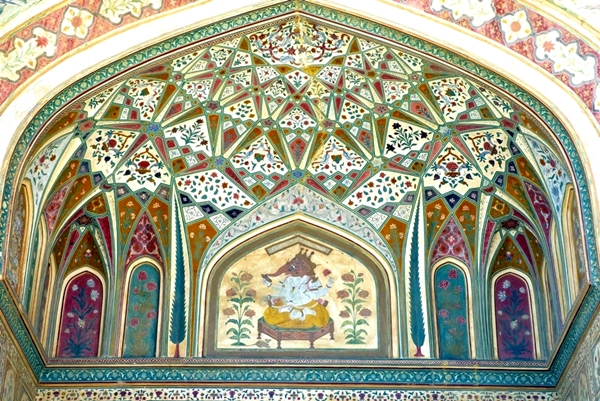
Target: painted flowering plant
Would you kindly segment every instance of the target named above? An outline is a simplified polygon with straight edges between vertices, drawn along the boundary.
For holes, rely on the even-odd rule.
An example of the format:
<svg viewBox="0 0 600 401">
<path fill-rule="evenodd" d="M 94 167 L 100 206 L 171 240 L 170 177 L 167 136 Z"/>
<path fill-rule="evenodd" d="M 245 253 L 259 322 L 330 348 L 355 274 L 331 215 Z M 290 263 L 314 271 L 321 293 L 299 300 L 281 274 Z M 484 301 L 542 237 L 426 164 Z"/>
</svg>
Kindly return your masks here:
<svg viewBox="0 0 600 401">
<path fill-rule="evenodd" d="M 125 344 L 124 357 L 150 357 L 154 356 L 156 347 L 155 340 L 156 335 L 157 319 L 158 285 L 155 279 L 155 272 L 150 273 L 144 268 L 140 268 L 131 287 L 130 300 L 130 307 L 128 311 L 127 322 L 127 338 Z"/>
<path fill-rule="evenodd" d="M 251 282 L 253 278 L 252 274 L 242 270 L 238 273 L 232 273 L 231 281 L 235 284 L 226 290 L 225 294 L 229 299 L 228 301 L 230 305 L 221 312 L 227 317 L 226 325 L 233 325 L 229 328 L 226 333 L 229 338 L 234 341 L 232 345 L 241 346 L 247 345 L 241 340 L 250 339 L 251 327 L 255 327 L 252 319 L 256 314 L 254 310 L 250 309 L 250 305 L 255 302 L 257 294 L 255 290 L 250 288 Z"/>
<path fill-rule="evenodd" d="M 462 274 L 455 268 L 442 267 L 437 275 L 436 303 L 438 327 L 440 342 L 440 357 L 443 359 L 469 359 L 469 340 L 466 313 L 464 280 Z"/>
<path fill-rule="evenodd" d="M 62 328 L 61 339 L 61 348 L 59 349 L 58 356 L 63 357 L 91 357 L 96 356 L 97 348 L 99 321 L 99 311 L 102 300 L 101 290 L 97 286 L 96 280 L 90 278 L 86 280 L 75 280 L 69 289 L 65 306 L 64 324 Z"/>
<path fill-rule="evenodd" d="M 365 344 L 368 333 L 365 327 L 369 325 L 367 319 L 372 315 L 372 311 L 364 306 L 367 302 L 370 293 L 362 288 L 361 285 L 364 281 L 362 272 L 357 274 L 352 269 L 351 272 L 343 274 L 341 278 L 346 289 L 337 292 L 338 299 L 342 299 L 343 309 L 338 316 L 345 319 L 341 326 L 344 329 L 346 344 Z"/>
<path fill-rule="evenodd" d="M 505 278 L 497 288 L 496 299 L 498 340 L 499 342 L 499 357 L 504 360 L 508 359 L 527 360 L 533 359 L 532 325 L 528 302 L 528 294 L 527 289 L 523 286 L 519 286 L 520 283 Z"/>
</svg>

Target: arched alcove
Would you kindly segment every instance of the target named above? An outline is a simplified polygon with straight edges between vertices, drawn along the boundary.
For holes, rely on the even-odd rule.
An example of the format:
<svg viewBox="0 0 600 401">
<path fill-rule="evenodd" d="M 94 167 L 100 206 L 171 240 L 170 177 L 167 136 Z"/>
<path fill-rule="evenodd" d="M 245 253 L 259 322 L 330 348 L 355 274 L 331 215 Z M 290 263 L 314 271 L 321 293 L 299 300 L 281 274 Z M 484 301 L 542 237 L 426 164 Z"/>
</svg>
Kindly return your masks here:
<svg viewBox="0 0 600 401">
<path fill-rule="evenodd" d="M 80 266 L 64 266 L 82 233 L 95 240 L 106 280 L 105 328 L 98 357 L 72 361 L 89 369 L 73 369 L 69 374 L 105 377 L 110 365 L 123 354 L 124 321 L 129 319 L 123 308 L 139 255 L 161 263 L 161 321 L 154 359 L 144 355 L 150 374 L 160 376 L 168 365 L 175 374 L 230 378 L 234 369 L 240 377 L 253 379 L 254 370 L 232 367 L 232 355 L 269 369 L 269 357 L 290 356 L 312 366 L 313 358 L 375 355 L 366 378 L 389 383 L 422 381 L 421 368 L 444 369 L 444 374 L 428 376 L 433 382 L 499 383 L 497 377 L 544 386 L 543 375 L 511 368 L 562 366 L 564 352 L 558 341 L 581 332 L 581 323 L 573 323 L 591 276 L 583 275 L 578 289 L 561 286 L 561 255 L 553 226 L 562 218 L 557 208 L 567 181 L 578 181 L 575 198 L 585 216 L 592 212 L 581 162 L 571 140 L 559 121 L 532 95 L 513 84 L 522 78 L 512 75 L 513 82 L 432 44 L 339 11 L 307 7 L 303 1 L 265 8 L 271 17 L 257 12 L 184 35 L 131 56 L 69 87 L 34 118 L 16 149 L 4 195 L 42 169 L 48 179 L 38 181 L 47 186 L 34 194 L 31 234 L 24 244 L 8 238 L 8 244 L 34 248 L 48 244 L 41 261 L 24 267 L 24 279 L 8 292 L 32 293 L 29 327 L 45 341 L 51 356 L 57 289 Z M 328 333 L 314 341 L 315 350 L 305 351 L 306 339 L 282 340 L 282 350 L 226 342 L 233 292 L 256 293 L 252 305 L 258 305 L 261 297 L 280 295 L 239 264 L 243 257 L 231 261 L 231 271 L 219 264 L 229 255 L 251 243 L 245 257 L 256 257 L 267 246 L 256 241 L 278 231 L 283 220 L 311 220 L 317 228 L 342 241 L 335 247 L 350 255 L 359 244 L 387 276 L 392 310 L 387 341 L 392 351 L 322 346 Z M 488 268 L 510 227 L 502 226 L 514 216 L 527 228 L 512 237 L 532 268 L 528 290 L 538 299 L 535 327 L 540 350 L 532 360 L 497 360 L 492 317 L 494 282 Z M 469 353 L 456 358 L 436 350 L 441 306 L 435 305 L 438 285 L 463 273 L 472 311 L 465 322 L 478 328 L 470 331 Z M 453 254 L 466 266 L 429 269 L 449 255 L 447 239 L 459 234 L 461 248 Z M 339 272 L 337 294 L 372 270 Z M 596 269 L 595 247 L 581 247 L 584 269 Z M 268 304 L 242 312 L 258 330 L 258 317 L 265 318 Z M 273 274 L 305 249 L 295 249 L 263 274 Z M 340 313 L 350 311 L 326 305 L 330 317 L 342 318 L 334 331 L 347 327 Z M 594 243 L 588 219 L 575 231 L 587 233 L 582 242 Z M 67 375 L 49 360 L 51 378 Z M 502 371 L 502 376 L 478 370 L 482 364 Z M 551 181 L 551 168 L 561 172 L 566 181 Z M 327 371 L 315 370 L 314 378 L 333 380 Z M 465 377 L 445 365 L 469 367 Z M 379 287 L 360 288 L 371 296 L 381 294 Z M 33 236 L 34 227 L 47 230 L 47 238 Z M 320 273 L 315 282 L 325 287 L 329 276 Z M 305 47 L 328 38 L 308 54 Z M 30 274 L 38 266 L 49 266 L 52 275 L 41 270 Z M 259 41 L 271 40 L 289 53 Z M 322 247 L 329 239 L 314 234 Z M 92 219 L 93 229 L 77 220 Z"/>
<path fill-rule="evenodd" d="M 121 315 L 122 317 L 121 325 L 122 339 L 120 353 L 124 358 L 150 358 L 158 355 L 160 343 L 160 330 L 162 318 L 161 301 L 163 297 L 163 290 L 162 269 L 153 259 L 143 258 L 132 263 L 125 280 Z"/>
<path fill-rule="evenodd" d="M 60 358 L 76 358 L 95 357 L 99 354 L 101 347 L 105 299 L 105 286 L 104 281 L 95 271 L 88 268 L 82 268 L 66 277 L 61 290 L 60 303 L 57 309 L 58 320 L 53 324 L 56 332 L 55 349 L 55 355 Z"/>
<path fill-rule="evenodd" d="M 491 296 L 494 306 L 495 351 L 499 360 L 532 360 L 538 358 L 540 354 L 539 334 L 538 325 L 540 320 L 536 304 L 539 300 L 539 296 L 532 290 L 531 281 L 525 274 L 514 269 L 508 269 L 494 276 Z"/>
<path fill-rule="evenodd" d="M 390 306 L 396 301 L 397 294 L 391 293 L 389 282 L 393 274 L 390 268 L 382 265 L 360 242 L 353 242 L 326 229 L 300 221 L 293 221 L 257 235 L 240 246 L 232 248 L 214 265 L 208 275 L 205 303 L 207 310 L 203 326 L 206 356 L 220 356 L 305 357 L 312 354 L 339 359 L 361 357 L 368 358 L 391 357 L 393 350 L 392 326 L 397 325 L 398 317 Z"/>
<path fill-rule="evenodd" d="M 475 340 L 472 310 L 472 297 L 469 271 L 462 262 L 450 257 L 446 257 L 438 261 L 432 269 L 432 293 L 435 297 L 434 310 L 433 310 L 437 347 L 437 354 L 440 359 L 464 359 L 475 358 Z"/>
</svg>

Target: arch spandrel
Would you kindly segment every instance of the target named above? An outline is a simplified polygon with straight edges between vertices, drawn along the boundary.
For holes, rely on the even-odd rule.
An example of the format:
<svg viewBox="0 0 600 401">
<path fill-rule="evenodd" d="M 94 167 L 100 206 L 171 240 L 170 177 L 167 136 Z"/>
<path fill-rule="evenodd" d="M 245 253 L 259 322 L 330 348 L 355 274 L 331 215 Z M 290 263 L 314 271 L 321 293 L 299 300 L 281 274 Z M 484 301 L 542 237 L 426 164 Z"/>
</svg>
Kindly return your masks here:
<svg viewBox="0 0 600 401">
<path fill-rule="evenodd" d="M 172 326 L 163 323 L 162 351 L 184 344 L 182 357 L 198 358 L 207 304 L 198 280 L 223 247 L 252 235 L 253 229 L 297 214 L 347 232 L 367 244 L 386 262 L 397 285 L 397 312 L 414 319 L 414 293 L 426 305 L 430 300 L 424 272 L 430 259 L 414 256 L 419 252 L 429 256 L 432 244 L 411 234 L 416 219 L 429 223 L 429 212 L 439 211 L 440 228 L 453 218 L 469 242 L 474 276 L 484 277 L 487 239 L 502 229 L 498 217 L 488 220 L 482 206 L 499 199 L 515 214 L 525 215 L 537 238 L 544 238 L 544 224 L 528 191 L 529 185 L 558 211 L 566 184 L 574 181 L 561 149 L 552 150 L 554 133 L 567 142 L 563 128 L 536 102 L 513 85 L 444 51 L 437 51 L 438 59 L 426 54 L 431 45 L 415 46 L 415 40 L 385 28 L 378 37 L 296 11 L 206 43 L 201 41 L 168 55 L 153 57 L 124 71 L 122 76 L 104 82 L 60 110 L 45 109 L 56 114 L 40 132 L 38 150 L 51 141 L 43 135 L 67 134 L 61 161 L 50 172 L 40 205 L 59 199 L 72 211 L 61 210 L 51 237 L 67 228 L 76 209 L 87 215 L 94 199 L 106 199 L 107 208 L 97 212 L 112 223 L 93 232 L 125 256 L 123 227 L 143 214 L 161 248 L 166 292 L 161 305 L 162 317 L 178 312 L 179 336 L 169 336 Z M 428 351 L 411 353 L 412 329 L 401 324 L 387 335 L 387 342 L 397 342 L 398 356 L 432 358 Z M 561 180 L 549 182 L 548 160 L 541 163 L 543 152 L 561 163 Z M 107 269 L 118 278 L 125 262 L 118 254 L 109 261 Z M 103 350 L 117 349 L 118 334 L 111 333 Z M 427 350 L 436 346 L 433 331 L 425 327 Z M 34 153 L 26 163 L 29 172 L 37 168 Z M 485 284 L 478 288 L 480 298 L 487 298 Z M 404 246 L 405 237 L 413 235 L 410 250 Z M 408 282 L 402 278 L 410 267 L 413 278 Z M 517 163 L 522 157 L 530 163 L 526 169 Z M 462 206 L 468 207 L 469 218 L 466 224 Z M 480 76 L 454 66 L 459 63 Z M 39 205 L 35 219 L 45 214 Z M 532 145 L 531 137 L 546 145 Z M 416 313 L 429 313 L 433 306 Z M 555 269 L 549 257 L 548 269 Z M 410 291 L 416 285 L 424 291 Z M 428 322 L 436 317 L 422 316 Z"/>
</svg>

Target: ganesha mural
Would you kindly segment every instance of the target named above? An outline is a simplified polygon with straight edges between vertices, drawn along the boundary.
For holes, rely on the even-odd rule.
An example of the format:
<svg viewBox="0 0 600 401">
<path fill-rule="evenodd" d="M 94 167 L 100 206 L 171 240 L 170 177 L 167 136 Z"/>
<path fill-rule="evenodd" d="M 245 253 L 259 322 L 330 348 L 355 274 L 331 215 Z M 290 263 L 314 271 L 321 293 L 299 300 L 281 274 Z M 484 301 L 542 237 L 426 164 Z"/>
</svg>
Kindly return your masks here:
<svg viewBox="0 0 600 401">
<path fill-rule="evenodd" d="M 307 350 L 321 350 L 331 352 L 353 349 L 363 353 L 370 350 L 378 354 L 382 351 L 381 340 L 388 336 L 380 331 L 385 326 L 389 326 L 389 307 L 385 308 L 379 300 L 378 282 L 383 281 L 380 272 L 373 273 L 373 269 L 351 255 L 318 240 L 300 235 L 294 235 L 287 239 L 254 249 L 223 269 L 218 280 L 218 298 L 212 301 L 215 319 L 209 317 L 207 323 L 215 322 L 215 341 L 210 343 L 216 353 L 220 351 L 271 352 L 301 352 Z"/>
</svg>

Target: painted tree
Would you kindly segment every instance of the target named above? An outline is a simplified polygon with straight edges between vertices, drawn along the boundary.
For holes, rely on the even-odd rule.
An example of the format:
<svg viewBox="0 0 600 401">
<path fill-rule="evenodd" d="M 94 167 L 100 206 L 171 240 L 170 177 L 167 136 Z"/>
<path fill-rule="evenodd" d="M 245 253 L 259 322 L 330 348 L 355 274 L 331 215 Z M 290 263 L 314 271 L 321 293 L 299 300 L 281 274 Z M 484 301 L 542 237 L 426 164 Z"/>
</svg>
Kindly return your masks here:
<svg viewBox="0 0 600 401">
<path fill-rule="evenodd" d="M 186 323 L 185 319 L 186 313 L 185 286 L 185 266 L 183 254 L 183 243 L 179 215 L 179 209 L 176 203 L 175 212 L 175 254 L 175 276 L 174 293 L 171 311 L 170 341 L 176 345 L 174 357 L 178 358 L 180 355 L 179 345 L 186 338 Z"/>
<path fill-rule="evenodd" d="M 409 268 L 409 287 L 410 309 L 411 333 L 411 338 L 417 349 L 415 357 L 423 357 L 421 349 L 424 343 L 425 335 L 424 321 L 421 298 L 421 293 L 419 271 L 419 248 L 418 229 L 420 208 L 418 204 L 415 215 L 411 241 Z"/>
</svg>

